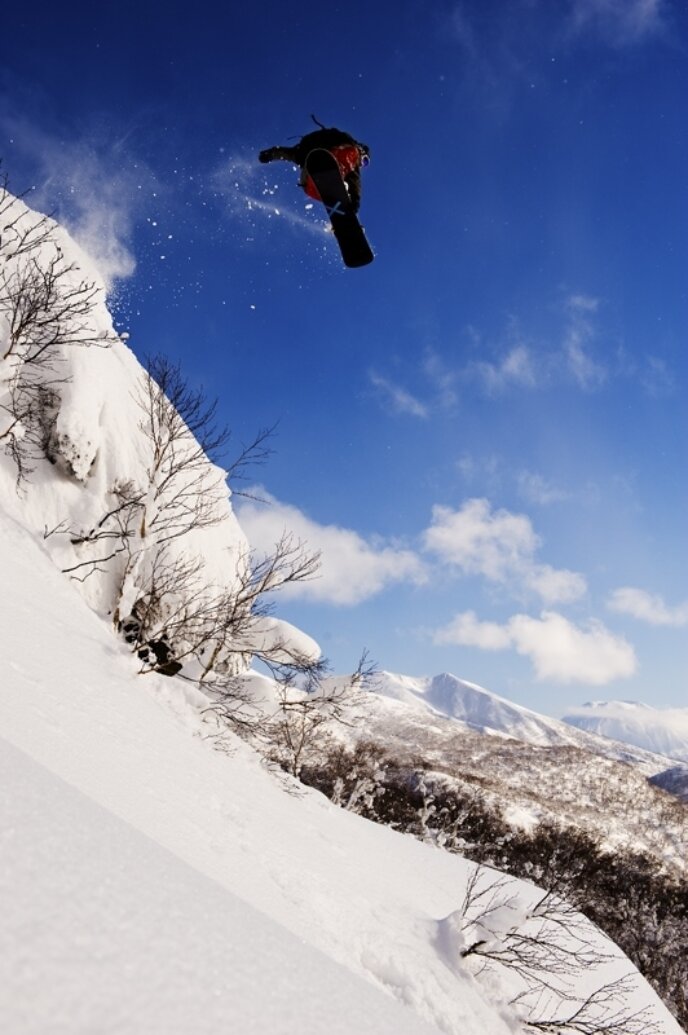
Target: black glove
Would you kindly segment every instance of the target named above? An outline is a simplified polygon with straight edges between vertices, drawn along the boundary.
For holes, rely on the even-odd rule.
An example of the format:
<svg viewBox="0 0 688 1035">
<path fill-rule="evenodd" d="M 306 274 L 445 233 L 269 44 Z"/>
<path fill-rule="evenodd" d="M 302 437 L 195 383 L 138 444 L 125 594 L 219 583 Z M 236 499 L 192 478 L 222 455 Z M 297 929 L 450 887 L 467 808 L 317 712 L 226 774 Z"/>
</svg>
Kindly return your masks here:
<svg viewBox="0 0 688 1035">
<path fill-rule="evenodd" d="M 275 148 L 273 147 L 261 151 L 258 156 L 260 162 L 263 164 L 269 163 L 275 159 Z"/>
</svg>

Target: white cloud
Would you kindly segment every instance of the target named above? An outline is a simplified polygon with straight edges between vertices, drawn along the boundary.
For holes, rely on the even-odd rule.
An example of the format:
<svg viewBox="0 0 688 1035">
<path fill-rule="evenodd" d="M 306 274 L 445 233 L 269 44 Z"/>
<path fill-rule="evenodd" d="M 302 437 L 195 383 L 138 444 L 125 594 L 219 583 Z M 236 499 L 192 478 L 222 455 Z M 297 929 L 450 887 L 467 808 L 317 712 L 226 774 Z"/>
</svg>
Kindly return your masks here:
<svg viewBox="0 0 688 1035">
<path fill-rule="evenodd" d="M 536 562 L 535 555 L 541 544 L 528 516 L 503 510 L 492 511 L 489 501 L 485 499 L 470 499 L 458 510 L 438 505 L 433 508 L 432 524 L 423 535 L 423 548 L 439 557 L 441 561 L 468 575 L 480 575 L 490 581 L 534 592 L 549 604 L 567 602 L 577 599 L 586 592 L 585 578 L 577 573 Z"/>
<path fill-rule="evenodd" d="M 392 543 L 365 539 L 355 531 L 333 525 L 320 525 L 294 506 L 280 502 L 261 490 L 256 490 L 268 506 L 244 499 L 234 502 L 238 519 L 252 546 L 260 554 L 268 555 L 286 531 L 309 550 L 321 554 L 320 574 L 313 580 L 285 588 L 284 596 L 344 606 L 355 605 L 375 595 L 391 585 L 402 582 L 421 584 L 428 579 L 423 563 L 414 552 Z"/>
<path fill-rule="evenodd" d="M 569 311 L 574 312 L 593 313 L 598 311 L 599 307 L 599 299 L 581 294 L 572 294 L 567 300 L 566 307 Z"/>
<path fill-rule="evenodd" d="M 565 501 L 570 498 L 570 494 L 549 482 L 541 475 L 527 471 L 522 471 L 517 476 L 518 487 L 524 498 L 533 503 L 544 506 Z"/>
<path fill-rule="evenodd" d="M 585 594 L 587 587 L 584 577 L 578 573 L 563 569 L 556 569 L 547 564 L 535 565 L 525 573 L 525 583 L 530 590 L 538 594 L 544 602 L 549 604 L 560 603 L 568 603 L 578 600 Z"/>
<path fill-rule="evenodd" d="M 666 28 L 667 0 L 572 0 L 571 9 L 571 22 L 574 33 L 593 33 L 605 42 L 618 48 L 641 43 L 648 39 L 663 34 Z"/>
<path fill-rule="evenodd" d="M 258 553 L 267 555 L 286 531 L 312 551 L 321 553 L 322 565 L 317 580 L 284 589 L 286 595 L 344 605 L 354 605 L 397 583 L 424 584 L 432 574 L 433 565 L 417 552 L 393 541 L 373 537 L 365 538 L 355 531 L 335 525 L 320 525 L 294 506 L 280 502 L 258 487 L 254 494 L 266 501 L 265 505 L 242 498 L 234 503 L 238 518 L 252 546 Z M 579 599 L 587 590 L 586 581 L 581 574 L 537 562 L 534 555 L 541 545 L 528 517 L 503 510 L 492 511 L 489 501 L 482 499 L 469 500 L 457 511 L 441 506 L 434 507 L 432 525 L 421 534 L 421 549 L 434 556 L 444 572 L 481 576 L 489 581 L 506 586 L 518 595 L 533 593 L 547 605 L 566 603 Z"/>
<path fill-rule="evenodd" d="M 474 611 L 467 611 L 456 615 L 447 625 L 435 631 L 432 641 L 437 645 L 453 645 L 478 647 L 483 650 L 503 650 L 509 648 L 512 642 L 508 627 L 494 622 L 480 621 Z"/>
<path fill-rule="evenodd" d="M 609 609 L 619 613 L 623 613 L 650 624 L 660 626 L 674 626 L 679 627 L 688 625 L 688 601 L 674 607 L 668 606 L 660 596 L 651 594 L 641 589 L 632 587 L 622 587 L 612 593 L 607 602 Z"/>
<path fill-rule="evenodd" d="M 560 327 L 553 331 L 553 342 L 549 345 L 526 336 L 519 328 L 516 320 L 512 318 L 507 334 L 503 336 L 501 357 L 493 361 L 479 360 L 468 363 L 461 372 L 462 379 L 478 381 L 489 395 L 498 395 L 510 389 L 543 390 L 555 384 L 573 382 L 586 392 L 600 387 L 608 380 L 609 372 L 606 365 L 594 354 L 594 347 L 599 334 L 595 321 L 600 305 L 600 299 L 581 293 L 573 293 L 559 305 Z"/>
<path fill-rule="evenodd" d="M 671 395 L 675 391 L 676 385 L 675 377 L 665 360 L 659 357 L 648 355 L 645 359 L 644 366 L 639 375 L 640 384 L 649 397 L 659 399 Z"/>
<path fill-rule="evenodd" d="M 369 375 L 370 382 L 381 394 L 395 412 L 409 415 L 423 419 L 428 417 L 428 408 L 407 390 L 375 372 L 371 371 Z"/>
<path fill-rule="evenodd" d="M 631 357 L 618 340 L 610 341 L 610 333 L 603 318 L 603 303 L 599 298 L 578 291 L 561 300 L 557 306 L 558 324 L 551 329 L 549 342 L 519 328 L 517 320 L 512 318 L 507 329 L 492 347 L 471 327 L 471 347 L 485 354 L 489 349 L 496 359 L 471 361 L 454 373 L 443 370 L 445 383 L 451 378 L 451 385 L 476 381 L 489 396 L 498 396 L 509 390 L 520 389 L 541 391 L 564 384 L 572 384 L 585 392 L 593 392 L 606 386 L 613 377 L 634 380 L 651 398 L 662 398 L 676 392 L 676 376 L 664 358 L 646 351 L 643 357 Z M 433 367 L 442 371 L 441 358 L 433 357 Z M 432 369 L 426 362 L 426 372 Z"/>
<path fill-rule="evenodd" d="M 392 412 L 410 415 L 422 419 L 428 419 L 434 412 L 455 410 L 458 400 L 457 386 L 460 376 L 459 372 L 447 367 L 438 352 L 428 347 L 424 352 L 416 382 L 419 383 L 421 375 L 424 382 L 423 388 L 424 400 L 391 379 L 375 371 L 369 371 L 368 376 L 369 381 L 385 404 Z"/>
<path fill-rule="evenodd" d="M 520 344 L 511 348 L 498 363 L 480 361 L 470 364 L 466 371 L 468 375 L 477 377 L 483 384 L 488 393 L 497 394 L 511 387 L 536 388 L 538 383 L 535 370 L 536 370 L 531 351 L 526 345 Z"/>
<path fill-rule="evenodd" d="M 515 571 L 527 566 L 540 542 L 527 516 L 513 514 L 505 510 L 493 511 L 487 499 L 470 499 L 457 511 L 442 505 L 434 506 L 432 524 L 423 536 L 426 549 L 440 556 L 442 560 L 458 568 L 466 574 L 480 574 L 493 581 L 503 582 Z"/>
<path fill-rule="evenodd" d="M 539 619 L 517 614 L 508 622 L 515 648 L 519 654 L 529 657 L 539 680 L 551 679 L 560 682 L 579 682 L 591 685 L 604 685 L 617 678 L 629 677 L 636 671 L 637 662 L 633 648 L 623 637 L 616 636 L 598 621 L 592 620 L 583 628 L 577 626 L 561 615 L 554 612 L 543 612 Z"/>
<path fill-rule="evenodd" d="M 626 361 L 623 370 L 618 363 L 613 368 L 609 359 L 610 349 L 599 316 L 602 302 L 594 296 L 579 292 L 559 300 L 556 309 L 556 321 L 547 340 L 523 330 L 516 317 L 509 318 L 508 324 L 493 342 L 486 340 L 472 325 L 464 328 L 471 352 L 479 357 L 454 366 L 436 348 L 426 347 L 416 373 L 414 387 L 421 385 L 415 394 L 388 377 L 375 371 L 369 373 L 369 380 L 393 411 L 427 419 L 436 413 L 456 410 L 464 391 L 475 392 L 477 386 L 487 397 L 498 398 L 508 392 L 523 391 L 544 391 L 558 386 L 574 384 L 585 392 L 595 391 L 607 384 L 612 374 L 638 378 L 648 394 L 668 394 L 673 388 L 673 378 L 664 361 L 654 357 L 645 360 L 642 368 Z M 615 353 L 617 357 L 623 352 L 617 348 Z"/>
<path fill-rule="evenodd" d="M 429 381 L 434 392 L 438 407 L 444 410 L 450 410 L 454 408 L 458 401 L 457 385 L 458 377 L 457 371 L 448 369 L 439 353 L 431 348 L 426 348 L 423 363 L 423 372 Z"/>
<path fill-rule="evenodd" d="M 565 302 L 568 315 L 568 323 L 565 329 L 562 349 L 568 372 L 583 390 L 592 390 L 600 386 L 607 380 L 607 369 L 592 357 L 590 347 L 595 335 L 594 327 L 589 318 L 593 314 L 597 312 L 599 300 L 581 295 L 573 295 Z"/>
<path fill-rule="evenodd" d="M 521 613 L 516 615 L 503 624 L 479 621 L 472 611 L 455 616 L 448 625 L 436 631 L 434 635 L 434 643 L 476 647 L 486 650 L 512 649 L 531 660 L 537 679 L 565 683 L 579 683 L 600 686 L 619 678 L 629 677 L 636 671 L 637 661 L 633 647 L 622 637 L 615 635 L 600 622 L 591 619 L 584 627 L 576 625 L 556 612 L 544 611 L 538 619 Z"/>
<path fill-rule="evenodd" d="M 480 456 L 464 453 L 456 462 L 456 467 L 463 479 L 467 481 L 478 481 L 482 484 L 488 483 L 495 492 L 503 483 L 506 476 L 504 460 L 497 454 L 493 453 Z"/>
<path fill-rule="evenodd" d="M 594 360 L 586 350 L 586 336 L 578 327 L 570 327 L 567 333 L 564 344 L 564 351 L 569 371 L 580 387 L 586 390 L 590 390 L 600 386 L 606 379 L 606 373 L 605 368 Z"/>
</svg>

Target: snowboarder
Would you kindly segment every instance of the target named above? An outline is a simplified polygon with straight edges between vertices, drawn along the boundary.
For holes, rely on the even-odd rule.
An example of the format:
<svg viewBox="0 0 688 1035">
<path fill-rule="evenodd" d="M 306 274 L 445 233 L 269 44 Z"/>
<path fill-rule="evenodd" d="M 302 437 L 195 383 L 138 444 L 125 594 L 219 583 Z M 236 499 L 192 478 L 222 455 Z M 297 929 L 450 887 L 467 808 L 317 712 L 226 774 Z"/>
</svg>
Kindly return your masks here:
<svg viewBox="0 0 688 1035">
<path fill-rule="evenodd" d="M 361 189 L 360 169 L 369 162 L 369 149 L 367 145 L 359 143 L 349 134 L 334 127 L 324 127 L 315 117 L 311 116 L 320 128 L 306 135 L 295 146 L 276 146 L 261 151 L 258 156 L 261 163 L 267 163 L 277 160 L 289 161 L 301 168 L 300 184 L 308 195 L 317 200 L 321 200 L 320 194 L 306 168 L 307 156 L 314 150 L 323 149 L 329 152 L 335 159 L 347 188 L 349 204 L 353 213 L 357 213 L 360 205 Z"/>
</svg>

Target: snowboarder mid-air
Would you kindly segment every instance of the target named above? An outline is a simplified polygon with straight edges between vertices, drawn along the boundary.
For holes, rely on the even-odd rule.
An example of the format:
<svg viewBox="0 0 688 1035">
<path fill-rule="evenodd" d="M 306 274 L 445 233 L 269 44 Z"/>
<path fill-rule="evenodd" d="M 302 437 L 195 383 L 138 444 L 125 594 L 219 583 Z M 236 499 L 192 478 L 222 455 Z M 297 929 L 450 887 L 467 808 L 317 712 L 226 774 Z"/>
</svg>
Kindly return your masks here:
<svg viewBox="0 0 688 1035">
<path fill-rule="evenodd" d="M 309 154 L 315 150 L 323 149 L 329 152 L 335 159 L 348 192 L 348 199 L 352 212 L 357 213 L 360 205 L 361 189 L 360 172 L 362 165 L 367 165 L 369 160 L 369 149 L 367 145 L 358 142 L 349 134 L 334 127 L 327 128 L 318 123 L 320 128 L 306 135 L 294 146 L 277 146 L 266 149 L 259 153 L 259 162 L 264 163 L 280 160 L 289 161 L 301 168 L 300 184 L 309 196 L 321 201 L 321 196 L 306 167 Z"/>
<path fill-rule="evenodd" d="M 326 128 L 312 116 L 319 129 L 306 135 L 294 146 L 276 146 L 259 152 L 259 161 L 264 164 L 278 159 L 291 162 L 301 168 L 300 183 L 307 195 L 323 203 L 330 219 L 332 230 L 340 248 L 345 265 L 349 267 L 359 267 L 369 264 L 374 257 L 357 217 L 361 194 L 360 169 L 369 161 L 369 148 L 355 140 L 351 135 L 334 127 Z"/>
</svg>

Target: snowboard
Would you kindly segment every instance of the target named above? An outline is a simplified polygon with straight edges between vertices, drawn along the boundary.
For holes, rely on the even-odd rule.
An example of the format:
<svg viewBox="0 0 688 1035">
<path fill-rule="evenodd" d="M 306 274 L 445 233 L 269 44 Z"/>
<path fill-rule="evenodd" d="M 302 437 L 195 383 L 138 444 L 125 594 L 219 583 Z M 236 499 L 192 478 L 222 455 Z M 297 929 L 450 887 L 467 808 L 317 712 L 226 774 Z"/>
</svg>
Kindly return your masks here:
<svg viewBox="0 0 688 1035">
<path fill-rule="evenodd" d="M 324 149 L 315 149 L 308 154 L 306 161 L 306 171 L 313 181 L 329 216 L 333 231 L 346 266 L 352 268 L 363 266 L 373 261 L 374 256 L 357 216 L 351 207 L 348 192 L 336 160 L 331 153 Z"/>
</svg>

